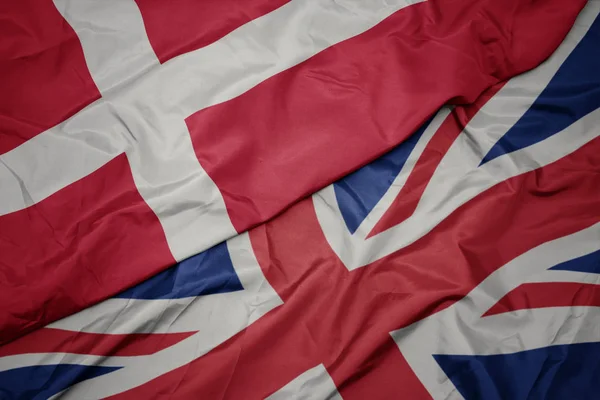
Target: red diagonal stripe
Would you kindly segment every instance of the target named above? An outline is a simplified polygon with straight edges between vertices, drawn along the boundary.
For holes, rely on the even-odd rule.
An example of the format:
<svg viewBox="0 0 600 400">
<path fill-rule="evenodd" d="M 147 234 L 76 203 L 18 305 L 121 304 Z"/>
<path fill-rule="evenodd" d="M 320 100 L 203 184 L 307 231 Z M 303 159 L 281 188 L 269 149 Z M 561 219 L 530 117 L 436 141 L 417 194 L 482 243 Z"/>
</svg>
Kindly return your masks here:
<svg viewBox="0 0 600 400">
<path fill-rule="evenodd" d="M 484 314 L 486 316 L 527 309 L 551 307 L 592 306 L 600 306 L 600 285 L 571 282 L 548 282 L 546 283 L 530 283 L 522 285 L 510 292 Z"/>
<path fill-rule="evenodd" d="M 488 90 L 470 106 L 455 108 L 440 126 L 426 146 L 401 190 L 388 209 L 369 234 L 367 239 L 402 222 L 411 216 L 415 210 L 430 180 L 439 164 L 453 143 L 476 113 L 501 89 L 504 83 L 499 83 Z"/>
<path fill-rule="evenodd" d="M 107 356 L 129 356 L 148 355 L 169 347 L 194 334 L 194 332 L 155 334 L 102 334 L 72 331 L 49 328 L 44 328 L 35 331 L 10 343 L 0 347 L 0 357 L 20 354 L 35 353 L 45 353 L 58 352 Z"/>
</svg>

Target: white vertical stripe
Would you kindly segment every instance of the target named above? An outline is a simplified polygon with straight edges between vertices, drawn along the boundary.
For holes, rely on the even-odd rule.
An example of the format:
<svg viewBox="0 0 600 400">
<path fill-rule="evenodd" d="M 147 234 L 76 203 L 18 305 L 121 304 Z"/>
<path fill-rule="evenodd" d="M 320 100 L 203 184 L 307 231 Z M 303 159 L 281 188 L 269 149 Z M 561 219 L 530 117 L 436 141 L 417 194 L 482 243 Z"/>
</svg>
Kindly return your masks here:
<svg viewBox="0 0 600 400">
<path fill-rule="evenodd" d="M 148 40 L 140 11 L 133 0 L 54 0 L 56 7 L 77 33 L 83 48 L 87 65 L 98 88 L 102 94 L 106 94 L 109 90 L 138 76 L 151 67 L 160 65 Z"/>
<path fill-rule="evenodd" d="M 198 252 L 205 250 L 237 233 L 231 222 L 219 189 L 201 166 L 196 156 L 183 116 L 167 113 L 160 108 L 161 104 L 143 104 L 122 102 L 128 98 L 119 98 L 114 101 L 122 119 L 137 139 L 137 143 L 127 153 L 128 159 L 136 186 L 141 196 L 159 218 L 172 254 L 178 262 Z"/>
</svg>

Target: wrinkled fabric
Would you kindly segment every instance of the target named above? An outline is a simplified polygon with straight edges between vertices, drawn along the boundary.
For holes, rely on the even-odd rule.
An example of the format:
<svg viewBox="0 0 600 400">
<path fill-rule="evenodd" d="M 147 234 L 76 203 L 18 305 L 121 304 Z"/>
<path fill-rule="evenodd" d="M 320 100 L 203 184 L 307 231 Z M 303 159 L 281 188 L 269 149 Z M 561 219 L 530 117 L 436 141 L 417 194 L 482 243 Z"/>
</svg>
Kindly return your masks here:
<svg viewBox="0 0 600 400">
<path fill-rule="evenodd" d="M 3 288 L 0 295 L 5 308 L 0 317 L 2 343 L 118 293 L 176 263 L 274 216 L 286 207 L 388 151 L 407 138 L 444 103 L 471 103 L 489 86 L 536 66 L 551 54 L 565 36 L 585 1 L 541 2 L 448 1 L 365 3 L 351 1 L 285 2 L 260 1 L 237 10 L 215 5 L 206 8 L 202 17 L 225 21 L 192 29 L 193 13 L 164 13 L 164 22 L 157 15 L 160 5 L 146 1 L 105 3 L 57 1 L 33 8 L 24 3 L 3 6 L 3 59 L 0 69 L 5 102 L 0 105 L 2 119 L 0 181 L 3 189 L 0 216 Z M 163 39 L 161 23 L 175 31 Z M 185 1 L 172 7 L 188 7 Z"/>
<path fill-rule="evenodd" d="M 98 92 L 72 118 L 47 132 L 43 123 L 1 155 L 4 203 L 0 217 L 0 284 L 4 286 L 0 344 L 0 395 L 9 398 L 194 398 L 408 398 L 465 399 L 590 398 L 597 394 L 599 293 L 596 276 L 600 270 L 600 82 L 597 72 L 600 67 L 600 1 L 591 1 L 570 28 L 581 4 L 554 6 L 552 1 L 508 4 L 433 1 L 414 4 L 383 17 L 379 6 L 345 2 L 266 2 L 235 13 L 213 6 L 229 23 L 174 46 L 172 35 L 159 44 L 158 13 L 147 18 L 152 2 L 139 0 L 133 10 L 148 32 L 149 42 L 133 57 L 141 72 L 107 69 L 103 59 L 93 59 L 95 29 L 82 31 L 81 5 L 45 9 L 46 21 L 63 16 L 71 23 L 44 37 L 81 38 L 83 53 L 70 53 L 85 64 Z M 278 46 L 265 49 L 279 64 L 270 58 L 248 65 L 264 49 L 254 42 L 266 28 L 295 28 L 310 20 L 298 42 L 317 54 L 302 59 L 290 55 L 307 49 Z M 357 35 L 343 41 L 320 23 L 337 18 L 363 22 Z M 81 157 L 52 158 L 57 142 Z M 193 75 L 221 64 L 209 78 Z M 178 90 L 198 84 L 201 95 Z M 186 13 L 178 13 L 172 26 L 184 23 Z M 297 16 L 282 24 L 273 15 Z M 173 82 L 164 72 L 183 71 Z M 236 20 L 245 26 L 231 33 Z M 14 189 L 27 193 L 17 200 Z M 55 171 L 66 174 L 52 181 Z"/>
</svg>

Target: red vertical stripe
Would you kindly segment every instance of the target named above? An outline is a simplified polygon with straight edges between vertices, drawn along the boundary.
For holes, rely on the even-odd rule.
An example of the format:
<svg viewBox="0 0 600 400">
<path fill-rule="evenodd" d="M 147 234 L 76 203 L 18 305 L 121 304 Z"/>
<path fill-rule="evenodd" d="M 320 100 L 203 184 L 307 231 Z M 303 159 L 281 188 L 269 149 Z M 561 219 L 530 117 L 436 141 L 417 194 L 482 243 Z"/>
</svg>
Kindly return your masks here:
<svg viewBox="0 0 600 400">
<path fill-rule="evenodd" d="M 64 120 L 100 96 L 88 70 L 79 40 L 74 31 L 62 17 L 51 0 L 0 1 L 0 75 L 0 154 L 7 152 L 47 129 Z"/>
<path fill-rule="evenodd" d="M 400 10 L 367 32 L 327 49 L 308 60 L 269 79 L 236 98 L 192 114 L 187 121 L 199 161 L 221 190 L 233 224 L 239 232 L 271 217 L 296 200 L 310 194 L 389 150 L 404 140 L 445 102 L 469 103 L 473 101 L 489 86 L 537 65 L 559 45 L 585 1 L 520 1 L 430 0 Z"/>
<path fill-rule="evenodd" d="M 0 217 L 0 305 L 0 344 L 22 334 L 78 311 L 115 294 L 151 276 L 175 262 L 169 250 L 160 222 L 138 193 L 134 183 L 126 156 L 120 155 L 93 173 L 32 206 Z"/>
<path fill-rule="evenodd" d="M 161 63 L 176 56 L 205 46 L 221 38 L 242 25 L 274 10 L 288 2 L 290 0 L 246 0 L 242 1 L 232 0 L 171 0 L 167 1 L 159 0 L 136 0 L 141 11 L 148 36 L 151 44 Z"/>
</svg>

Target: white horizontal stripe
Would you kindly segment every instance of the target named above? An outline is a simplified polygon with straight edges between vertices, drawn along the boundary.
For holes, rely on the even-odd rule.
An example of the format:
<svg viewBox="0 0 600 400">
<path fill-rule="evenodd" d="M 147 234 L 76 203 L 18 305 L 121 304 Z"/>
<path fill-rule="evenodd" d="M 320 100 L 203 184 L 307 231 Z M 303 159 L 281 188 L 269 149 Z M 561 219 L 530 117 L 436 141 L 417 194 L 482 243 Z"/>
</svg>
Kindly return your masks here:
<svg viewBox="0 0 600 400">
<path fill-rule="evenodd" d="M 293 0 L 276 10 L 242 26 L 220 40 L 200 50 L 184 54 L 165 63 L 160 73 L 170 77 L 168 86 L 163 79 L 159 79 L 161 85 L 143 84 L 146 90 L 158 92 L 172 103 L 177 105 L 185 116 L 211 105 L 223 102 L 239 95 L 268 78 L 305 60 L 333 45 L 364 32 L 402 8 L 425 1 L 421 0 L 374 0 L 365 2 L 360 0 Z M 152 73 L 145 78 L 151 81 L 156 79 Z"/>
<path fill-rule="evenodd" d="M 81 111 L 73 117 L 45 132 L 27 141 L 18 147 L 0 156 L 0 216 L 23 209 L 44 199 L 74 182 L 90 174 L 132 146 L 132 137 L 126 132 L 111 106 L 101 99 Z"/>
<path fill-rule="evenodd" d="M 548 269 L 559 263 L 570 260 L 600 249 L 600 223 L 577 233 L 545 243 L 521 255 L 493 273 L 461 300 L 450 307 L 423 320 L 391 333 L 398 346 L 415 373 L 434 397 L 442 399 L 451 394 L 456 397 L 458 393 L 431 355 L 436 354 L 500 354 L 526 350 L 557 344 L 577 343 L 600 339 L 600 333 L 597 329 L 600 316 L 600 309 L 585 307 L 567 307 L 534 309 L 483 317 L 482 315 L 508 293 L 524 283 L 537 280 L 541 274 L 552 274 Z"/>
<path fill-rule="evenodd" d="M 332 187 L 327 188 L 313 196 L 316 214 L 327 239 L 332 248 L 350 270 L 367 265 L 413 243 L 428 233 L 456 209 L 501 181 L 551 163 L 569 154 L 600 135 L 600 109 L 587 115 L 559 133 L 530 147 L 499 157 L 479 167 L 482 158 L 496 141 L 516 123 L 545 88 L 560 66 L 583 37 L 600 10 L 600 2 L 594 1 L 588 4 L 565 40 L 549 60 L 534 70 L 512 79 L 491 99 L 478 112 L 450 148 L 435 171 L 414 213 L 403 222 L 364 241 L 361 235 L 350 235 L 341 216 Z M 405 179 L 389 190 L 393 194 L 398 192 Z M 382 215 L 381 209 L 376 209 L 377 215 Z"/>
<path fill-rule="evenodd" d="M 267 400 L 286 400 L 290 399 L 299 400 L 311 400 L 315 399 L 324 400 L 342 400 L 342 396 L 338 392 L 334 382 L 324 366 L 321 364 L 306 371 L 297 377 L 282 388 L 268 397 Z"/>
</svg>

